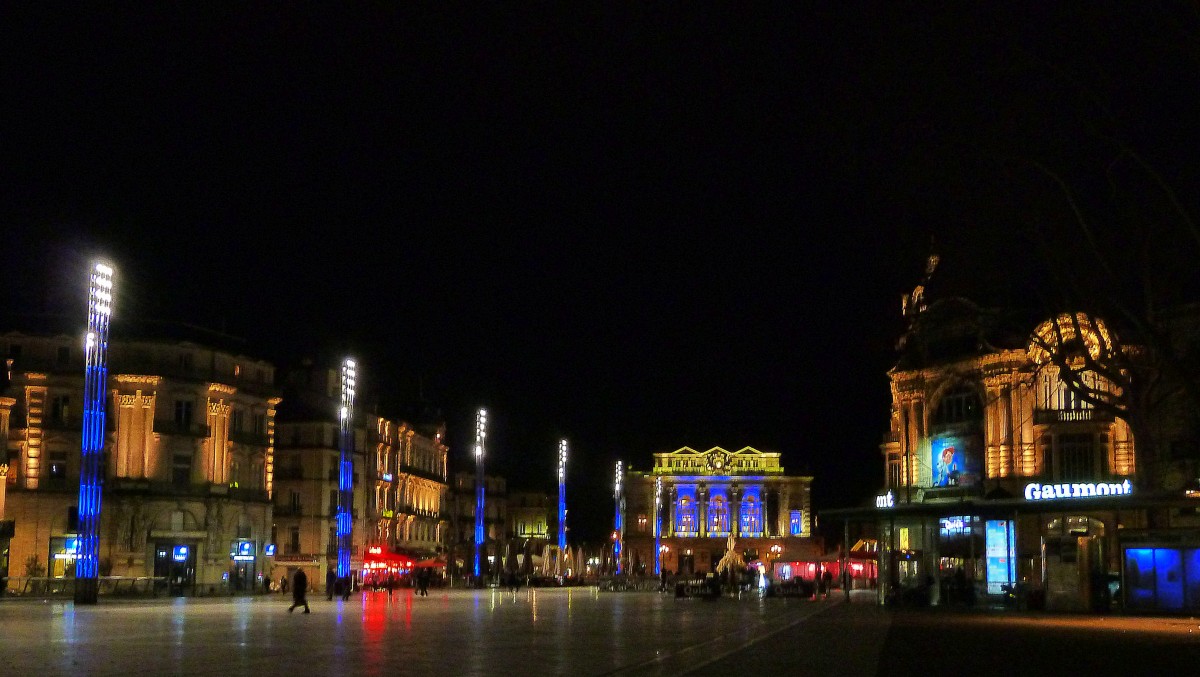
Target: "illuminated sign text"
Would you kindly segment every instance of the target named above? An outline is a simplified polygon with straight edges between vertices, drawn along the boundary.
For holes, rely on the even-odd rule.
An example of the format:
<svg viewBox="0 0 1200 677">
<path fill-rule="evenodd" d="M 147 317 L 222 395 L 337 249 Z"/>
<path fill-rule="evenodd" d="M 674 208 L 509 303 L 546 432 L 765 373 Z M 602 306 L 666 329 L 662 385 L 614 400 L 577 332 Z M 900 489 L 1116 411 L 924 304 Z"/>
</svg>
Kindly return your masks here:
<svg viewBox="0 0 1200 677">
<path fill-rule="evenodd" d="M 1071 483 L 1049 484 L 1030 483 L 1026 486 L 1024 494 L 1026 500 L 1048 500 L 1068 498 L 1081 498 L 1099 496 L 1119 496 L 1132 494 L 1132 483 L 1127 479 L 1120 483 Z"/>
</svg>

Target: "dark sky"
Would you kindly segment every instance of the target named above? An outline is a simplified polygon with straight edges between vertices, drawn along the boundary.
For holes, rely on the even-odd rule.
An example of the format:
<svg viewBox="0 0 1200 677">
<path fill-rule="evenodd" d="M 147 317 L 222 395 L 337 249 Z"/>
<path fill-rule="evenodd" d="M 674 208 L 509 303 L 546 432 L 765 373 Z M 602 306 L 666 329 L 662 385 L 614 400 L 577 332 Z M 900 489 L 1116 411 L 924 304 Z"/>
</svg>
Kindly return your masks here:
<svg viewBox="0 0 1200 677">
<path fill-rule="evenodd" d="M 616 8 L 542 3 L 521 8 L 411 6 L 334 11 L 170 5 L 135 15 L 114 14 L 108 3 L 51 16 L 5 13 L 0 130 L 0 291 L 4 313 L 79 311 L 80 261 L 97 252 L 116 260 L 122 286 L 116 313 L 191 322 L 247 338 L 251 354 L 284 364 L 303 356 L 358 355 L 365 378 L 385 399 L 409 400 L 421 390 L 445 411 L 455 458 L 467 469 L 472 410 L 482 404 L 493 410 L 492 468 L 509 475 L 511 486 L 552 490 L 557 437 L 572 441 L 569 493 L 576 528 L 583 537 L 602 537 L 610 512 L 611 463 L 618 457 L 645 469 L 652 453 L 687 446 L 779 450 L 789 470 L 814 473 L 818 508 L 859 504 L 881 484 L 878 442 L 887 422 L 887 370 L 900 323 L 898 298 L 916 283 L 935 237 L 949 287 L 980 294 L 1027 285 L 1033 265 L 1019 257 L 1030 215 L 1064 214 L 1033 162 L 1058 172 L 1107 228 L 1105 172 L 1121 143 L 1136 148 L 1195 204 L 1200 22 L 1191 4 L 1140 2 L 1118 8 L 959 4 L 924 10 L 788 2 L 780 8 L 638 3 Z"/>
</svg>

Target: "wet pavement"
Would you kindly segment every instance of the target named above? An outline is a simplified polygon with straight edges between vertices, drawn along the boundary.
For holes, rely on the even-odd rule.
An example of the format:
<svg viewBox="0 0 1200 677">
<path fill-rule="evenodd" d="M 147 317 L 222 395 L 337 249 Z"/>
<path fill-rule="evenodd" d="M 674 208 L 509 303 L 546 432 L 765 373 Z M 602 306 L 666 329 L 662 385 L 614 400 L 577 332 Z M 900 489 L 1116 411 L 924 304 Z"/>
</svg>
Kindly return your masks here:
<svg viewBox="0 0 1200 677">
<path fill-rule="evenodd" d="M 1128 675 L 1175 669 L 1188 674 L 1200 660 L 1200 627 L 1195 619 L 1067 616 L 939 610 L 887 611 L 862 598 L 853 603 L 788 599 L 680 599 L 652 593 L 602 593 L 590 588 L 524 590 L 520 592 L 439 590 L 422 599 L 406 589 L 393 594 L 369 593 L 348 602 L 311 599 L 312 614 L 288 613 L 289 600 L 278 595 L 254 598 L 130 601 L 102 600 L 98 606 L 77 608 L 70 602 L 0 601 L 0 675 L 118 675 L 143 674 L 208 675 L 566 675 L 795 674 L 803 675 L 986 674 L 1061 673 Z"/>
</svg>

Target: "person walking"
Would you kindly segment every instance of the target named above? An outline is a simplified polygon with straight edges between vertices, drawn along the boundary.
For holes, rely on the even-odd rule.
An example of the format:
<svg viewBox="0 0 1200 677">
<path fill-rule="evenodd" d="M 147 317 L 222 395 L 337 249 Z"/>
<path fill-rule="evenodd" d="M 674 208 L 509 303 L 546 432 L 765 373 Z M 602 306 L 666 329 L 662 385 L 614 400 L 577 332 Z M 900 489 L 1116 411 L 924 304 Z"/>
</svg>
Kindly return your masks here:
<svg viewBox="0 0 1200 677">
<path fill-rule="evenodd" d="M 423 567 L 419 569 L 417 578 L 418 582 L 420 596 L 428 596 L 428 588 L 430 581 L 430 573 L 431 571 L 429 567 Z"/>
<path fill-rule="evenodd" d="M 289 607 L 288 612 L 292 613 L 297 606 L 303 606 L 305 614 L 311 613 L 306 599 L 307 585 L 307 577 L 302 569 L 298 569 L 294 575 L 292 584 L 293 604 Z"/>
<path fill-rule="evenodd" d="M 328 601 L 332 601 L 334 595 L 337 579 L 332 568 L 327 569 L 325 589 Z"/>
</svg>

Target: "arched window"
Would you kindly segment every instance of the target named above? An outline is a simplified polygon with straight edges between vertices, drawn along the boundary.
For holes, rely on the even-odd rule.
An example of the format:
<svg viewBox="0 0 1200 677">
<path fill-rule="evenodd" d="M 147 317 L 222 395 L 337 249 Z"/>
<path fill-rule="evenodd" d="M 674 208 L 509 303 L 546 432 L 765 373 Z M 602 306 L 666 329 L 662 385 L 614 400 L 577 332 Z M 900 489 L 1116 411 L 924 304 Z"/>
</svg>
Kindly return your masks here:
<svg viewBox="0 0 1200 677">
<path fill-rule="evenodd" d="M 696 501 L 692 498 L 686 495 L 680 497 L 676 509 L 676 531 L 682 533 L 695 533 L 697 530 L 697 512 L 698 506 Z"/>
<path fill-rule="evenodd" d="M 746 496 L 742 502 L 740 520 L 740 529 L 741 533 L 746 535 L 762 533 L 761 503 L 753 496 Z"/>
<path fill-rule="evenodd" d="M 713 496 L 709 501 L 708 510 L 708 532 L 710 536 L 714 536 L 727 535 L 729 531 L 729 517 L 728 508 L 724 496 Z"/>
</svg>

